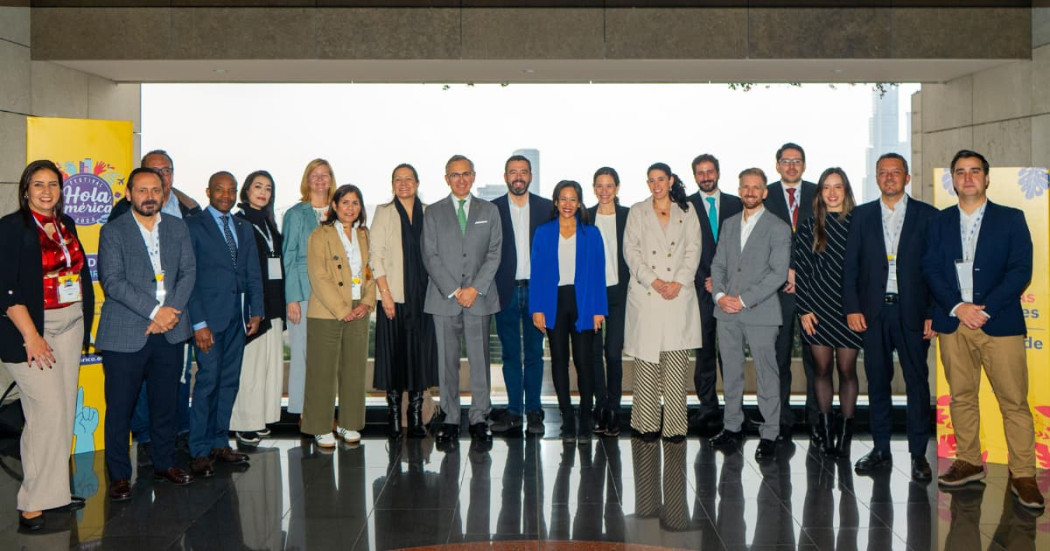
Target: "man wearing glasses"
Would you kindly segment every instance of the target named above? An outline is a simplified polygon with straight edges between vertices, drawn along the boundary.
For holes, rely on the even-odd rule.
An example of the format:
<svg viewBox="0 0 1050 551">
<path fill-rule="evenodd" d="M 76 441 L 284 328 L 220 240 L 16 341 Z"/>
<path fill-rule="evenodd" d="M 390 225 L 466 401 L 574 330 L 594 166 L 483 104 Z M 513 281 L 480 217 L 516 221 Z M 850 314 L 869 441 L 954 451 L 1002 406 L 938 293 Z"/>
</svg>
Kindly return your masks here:
<svg viewBox="0 0 1050 551">
<path fill-rule="evenodd" d="M 764 205 L 773 214 L 788 224 L 794 232 L 800 223 L 812 216 L 812 205 L 816 187 L 814 183 L 801 180 L 805 169 L 805 152 L 800 145 L 789 142 L 781 146 L 776 153 L 776 170 L 782 179 L 768 185 L 768 192 Z M 778 293 L 781 306 L 782 323 L 776 342 L 776 354 L 779 371 L 781 396 L 780 421 L 781 428 L 780 439 L 791 440 L 794 416 L 790 407 L 792 350 L 797 332 L 797 319 L 795 302 L 794 273 L 789 271 L 788 281 Z M 819 437 L 814 429 L 818 412 L 813 392 L 814 362 L 810 348 L 802 342 L 802 356 L 807 388 L 806 415 L 811 431 L 811 440 L 819 444 Z"/>
<path fill-rule="evenodd" d="M 461 341 L 464 341 L 470 370 L 469 382 L 472 398 L 469 410 L 469 428 L 472 438 L 487 451 L 492 439 L 487 422 L 490 406 L 490 370 L 488 348 L 490 316 L 499 311 L 499 297 L 494 280 L 500 262 L 503 237 L 499 213 L 493 204 L 470 194 L 476 176 L 472 160 L 456 154 L 446 162 L 445 179 L 451 190 L 450 195 L 430 206 L 424 219 L 422 252 L 429 279 L 424 310 L 433 316 L 438 346 L 440 395 L 444 422 L 438 432 L 437 443 L 444 450 L 453 449 L 457 443 L 460 418 L 460 400 L 459 385 Z"/>
<path fill-rule="evenodd" d="M 172 159 L 166 151 L 158 149 L 146 153 L 141 160 L 141 166 L 145 168 L 152 168 L 161 174 L 163 189 L 162 207 L 161 212 L 182 218 L 198 214 L 202 211 L 200 205 L 189 196 L 173 187 L 174 175 L 174 168 Z M 125 197 L 114 205 L 108 219 L 112 220 L 127 212 L 131 206 L 129 200 Z"/>
</svg>

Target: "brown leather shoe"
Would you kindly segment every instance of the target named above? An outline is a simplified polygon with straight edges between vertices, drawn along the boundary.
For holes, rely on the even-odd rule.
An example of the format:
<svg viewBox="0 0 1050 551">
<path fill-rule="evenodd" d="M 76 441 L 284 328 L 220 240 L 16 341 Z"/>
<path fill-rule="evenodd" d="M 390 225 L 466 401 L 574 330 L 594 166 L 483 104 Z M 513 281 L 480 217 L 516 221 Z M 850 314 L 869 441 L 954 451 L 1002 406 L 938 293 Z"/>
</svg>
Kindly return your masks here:
<svg viewBox="0 0 1050 551">
<path fill-rule="evenodd" d="M 167 480 L 173 484 L 178 485 L 183 485 L 188 484 L 193 481 L 193 476 L 177 467 L 174 466 L 165 471 L 154 471 L 154 480 Z"/>
<path fill-rule="evenodd" d="M 247 463 L 249 459 L 249 456 L 243 453 L 233 451 L 230 447 L 212 449 L 210 455 L 213 460 L 217 460 L 229 464 L 237 465 Z"/>
<path fill-rule="evenodd" d="M 986 474 L 982 465 L 974 465 L 962 460 L 957 459 L 952 463 L 947 471 L 938 477 L 938 482 L 941 486 L 950 487 L 958 487 L 969 483 L 978 481 L 984 479 Z"/>
<path fill-rule="evenodd" d="M 129 480 L 125 479 L 119 479 L 111 482 L 108 493 L 111 501 L 124 501 L 130 499 L 131 495 L 131 490 Z"/>
<path fill-rule="evenodd" d="M 1030 477 L 1010 478 L 1010 489 L 1015 495 L 1019 503 L 1026 508 L 1035 509 L 1043 509 L 1045 505 L 1045 501 L 1040 491 L 1035 476 Z"/>
<path fill-rule="evenodd" d="M 214 471 L 211 459 L 208 457 L 194 457 L 191 461 L 190 467 L 194 476 L 207 478 L 214 476 Z"/>
</svg>

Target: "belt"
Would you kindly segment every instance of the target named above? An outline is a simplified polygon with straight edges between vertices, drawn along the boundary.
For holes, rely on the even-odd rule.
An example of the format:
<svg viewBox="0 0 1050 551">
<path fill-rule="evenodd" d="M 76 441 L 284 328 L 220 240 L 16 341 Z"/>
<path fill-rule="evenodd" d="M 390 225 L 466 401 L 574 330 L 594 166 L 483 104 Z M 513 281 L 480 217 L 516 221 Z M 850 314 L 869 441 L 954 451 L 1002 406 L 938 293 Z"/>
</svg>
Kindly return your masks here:
<svg viewBox="0 0 1050 551">
<path fill-rule="evenodd" d="M 529 280 L 525 279 L 521 280 L 515 280 L 515 285 L 518 287 L 528 287 L 529 285 Z"/>
<path fill-rule="evenodd" d="M 897 304 L 899 301 L 899 295 L 895 293 L 889 293 L 884 295 L 884 304 L 889 305 Z"/>
</svg>

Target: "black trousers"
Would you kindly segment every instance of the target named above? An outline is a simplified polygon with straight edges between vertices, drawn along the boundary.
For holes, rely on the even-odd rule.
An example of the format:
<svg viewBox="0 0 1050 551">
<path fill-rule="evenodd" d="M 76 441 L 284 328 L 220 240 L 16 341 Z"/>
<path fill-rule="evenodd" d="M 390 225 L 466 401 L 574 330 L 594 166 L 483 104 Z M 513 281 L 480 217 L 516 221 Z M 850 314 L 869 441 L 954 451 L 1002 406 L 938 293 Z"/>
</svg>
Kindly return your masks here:
<svg viewBox="0 0 1050 551">
<path fill-rule="evenodd" d="M 592 337 L 591 363 L 593 367 L 595 406 L 600 409 L 618 410 L 621 404 L 622 394 L 623 354 L 625 319 L 626 295 L 620 291 L 620 286 L 611 286 L 606 288 L 609 313 L 605 320 L 603 334 L 598 333 Z"/>
<path fill-rule="evenodd" d="M 782 311 L 782 323 L 775 347 L 780 378 L 781 392 L 781 426 L 793 426 L 795 419 L 790 407 L 790 400 L 792 376 L 791 368 L 792 358 L 792 347 L 799 329 L 794 294 L 786 293 L 781 290 L 778 294 Z M 819 413 L 814 392 L 815 366 L 810 346 L 803 342 L 801 347 L 804 371 L 806 378 L 806 419 L 808 423 L 814 424 Z"/>
<path fill-rule="evenodd" d="M 699 414 L 702 416 L 718 412 L 719 405 L 716 387 L 717 383 L 717 375 L 721 368 L 721 358 L 716 349 L 716 320 L 714 316 L 714 303 L 710 294 L 702 287 L 697 287 L 701 320 L 702 347 L 696 352 L 696 362 L 694 374 L 694 384 L 697 396 L 700 402 Z"/>
<path fill-rule="evenodd" d="M 572 408 L 568 370 L 570 347 L 570 342 L 573 361 L 575 365 L 580 396 L 580 418 L 590 417 L 593 399 L 593 372 L 589 358 L 594 334 L 593 330 L 577 331 L 575 325 L 578 316 L 574 286 L 568 285 L 558 287 L 557 311 L 554 328 L 548 331 L 551 359 L 552 377 L 560 408 L 564 412 Z"/>
</svg>

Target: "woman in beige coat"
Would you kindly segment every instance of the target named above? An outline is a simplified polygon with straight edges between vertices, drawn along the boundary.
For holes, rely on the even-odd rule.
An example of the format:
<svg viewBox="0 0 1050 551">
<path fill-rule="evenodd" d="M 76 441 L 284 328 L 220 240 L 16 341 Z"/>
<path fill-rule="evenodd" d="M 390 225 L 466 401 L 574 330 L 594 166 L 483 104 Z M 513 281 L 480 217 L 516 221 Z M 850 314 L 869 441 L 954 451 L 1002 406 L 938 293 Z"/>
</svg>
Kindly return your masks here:
<svg viewBox="0 0 1050 551">
<path fill-rule="evenodd" d="M 634 392 L 631 426 L 647 440 L 661 436 L 672 441 L 683 440 L 688 430 L 685 385 L 690 351 L 702 345 L 699 306 L 693 283 L 700 259 L 701 231 L 697 216 L 690 212 L 683 185 L 666 164 L 656 163 L 649 168 L 647 180 L 652 196 L 630 208 L 623 239 L 623 255 L 631 274 L 627 297 L 624 353 L 635 357 Z M 661 428 L 661 388 L 663 403 L 663 424 Z"/>
<path fill-rule="evenodd" d="M 307 312 L 307 363 L 302 432 L 312 435 L 320 448 L 333 448 L 337 442 L 331 430 L 335 400 L 337 395 L 340 403 L 336 436 L 348 443 L 357 443 L 361 437 L 359 431 L 365 425 L 365 371 L 368 348 L 369 317 L 376 304 L 375 282 L 368 267 L 368 234 L 362 193 L 357 187 L 349 184 L 339 187 L 335 192 L 327 218 L 309 236 L 307 252 L 307 267 L 312 291 Z"/>
</svg>

